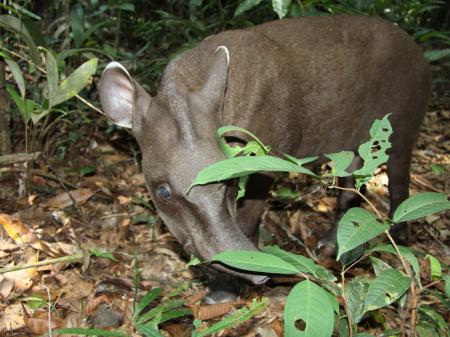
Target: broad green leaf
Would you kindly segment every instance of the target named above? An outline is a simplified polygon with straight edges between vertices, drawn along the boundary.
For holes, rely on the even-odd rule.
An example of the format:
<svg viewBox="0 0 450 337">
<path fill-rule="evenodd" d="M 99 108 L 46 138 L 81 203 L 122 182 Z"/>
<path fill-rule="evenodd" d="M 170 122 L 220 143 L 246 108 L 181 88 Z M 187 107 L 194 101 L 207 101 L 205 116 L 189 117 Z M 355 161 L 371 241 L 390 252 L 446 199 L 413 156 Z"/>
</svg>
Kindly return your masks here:
<svg viewBox="0 0 450 337">
<path fill-rule="evenodd" d="M 443 334 L 448 336 L 449 332 L 449 328 L 444 318 L 437 312 L 434 309 L 427 305 L 421 305 L 419 309 L 419 312 L 429 317 L 433 322 L 436 326 L 439 332 Z"/>
<path fill-rule="evenodd" d="M 116 337 L 127 337 L 129 336 L 125 333 L 120 331 L 111 331 L 99 329 L 83 328 L 63 328 L 59 329 L 56 329 L 52 330 L 52 333 L 57 334 L 69 334 L 73 335 L 92 336 Z"/>
<path fill-rule="evenodd" d="M 301 255 L 294 254 L 283 250 L 276 246 L 267 246 L 260 249 L 265 253 L 267 253 L 278 257 L 282 259 L 296 268 L 300 272 L 307 273 L 312 275 L 319 279 L 326 281 L 335 281 L 336 277 L 332 274 L 325 268 L 317 264 L 312 260 L 308 258 Z"/>
<path fill-rule="evenodd" d="M 146 307 L 158 297 L 160 296 L 162 292 L 162 288 L 153 288 L 153 289 L 146 293 L 137 305 L 134 311 L 134 316 L 138 316 Z"/>
<path fill-rule="evenodd" d="M 236 156 L 240 154 L 250 154 L 263 155 L 268 154 L 269 148 L 262 143 L 260 139 L 255 136 L 254 134 L 243 128 L 236 126 L 230 125 L 219 127 L 217 132 L 219 144 L 222 150 L 227 158 L 231 158 Z M 255 141 L 249 141 L 244 147 L 236 145 L 232 147 L 225 142 L 223 138 L 227 132 L 240 132 L 245 134 L 251 137 Z"/>
<path fill-rule="evenodd" d="M 268 305 L 268 298 L 263 298 L 259 301 L 254 299 L 252 303 L 249 308 L 244 307 L 236 311 L 225 317 L 220 321 L 205 329 L 201 331 L 195 331 L 192 336 L 199 337 L 203 337 L 211 335 L 214 333 L 222 331 L 227 328 L 234 327 L 240 323 L 245 321 L 256 315 L 260 314 Z M 200 326 L 200 321 L 194 321 L 194 326 Z"/>
<path fill-rule="evenodd" d="M 351 151 L 342 151 L 338 153 L 334 153 L 326 154 L 324 155 L 332 161 L 332 175 L 334 176 L 341 177 L 345 177 L 351 175 L 351 172 L 347 172 L 346 170 L 352 162 L 354 158 L 354 153 Z"/>
<path fill-rule="evenodd" d="M 55 93 L 49 93 L 49 103 L 51 107 L 53 107 L 59 104 L 68 100 L 78 94 L 89 82 L 91 76 L 95 74 L 98 61 L 98 59 L 94 58 L 84 63 L 79 67 L 60 84 L 57 89 Z"/>
<path fill-rule="evenodd" d="M 284 18 L 288 12 L 290 4 L 291 4 L 292 0 L 272 0 L 272 3 L 273 9 L 278 15 L 280 19 Z"/>
<path fill-rule="evenodd" d="M 27 123 L 30 119 L 30 115 L 31 114 L 27 113 L 29 107 L 32 110 L 34 106 L 34 102 L 30 100 L 26 99 L 25 102 L 15 90 L 12 86 L 8 85 L 7 84 L 6 89 L 7 91 L 13 101 L 18 109 L 21 115 Z M 27 109 L 27 104 L 29 105 Z"/>
<path fill-rule="evenodd" d="M 358 190 L 366 183 L 370 180 L 378 166 L 379 166 L 387 162 L 388 158 L 386 152 L 391 146 L 389 139 L 392 133 L 392 127 L 388 119 L 390 114 L 386 114 L 381 120 L 376 119 L 370 130 L 370 135 L 371 137 L 369 141 L 359 146 L 358 152 L 360 156 L 364 161 L 363 166 L 359 169 L 354 171 L 353 174 L 356 180 L 356 187 Z"/>
<path fill-rule="evenodd" d="M 332 336 L 334 324 L 334 312 L 333 307 L 326 290 L 325 290 L 309 280 L 306 280 L 296 284 L 287 297 L 283 316 L 284 322 L 284 337 L 328 337 Z M 295 325 L 300 319 L 305 325 L 305 329 L 301 332 Z"/>
<path fill-rule="evenodd" d="M 432 50 L 425 51 L 424 56 L 429 62 L 431 62 L 439 60 L 445 58 L 450 57 L 450 48 L 446 48 L 448 49 Z"/>
<path fill-rule="evenodd" d="M 21 97 L 23 100 L 25 97 L 25 83 L 23 75 L 21 70 L 18 64 L 10 58 L 6 57 L 5 61 L 9 67 L 12 74 L 20 91 Z"/>
<path fill-rule="evenodd" d="M 244 270 L 264 273 L 283 274 L 294 275 L 299 273 L 296 267 L 276 256 L 259 251 L 239 250 L 235 251 L 228 251 L 220 253 L 214 256 L 212 260 L 221 262 L 232 267 Z"/>
<path fill-rule="evenodd" d="M 371 280 L 364 276 L 358 276 L 354 278 L 347 284 L 346 283 L 344 296 L 349 309 L 349 313 L 351 317 L 354 324 L 356 324 L 360 322 L 365 312 L 364 307 L 364 303 Z"/>
<path fill-rule="evenodd" d="M 312 172 L 302 167 L 282 159 L 268 155 L 262 155 L 264 156 L 241 157 L 236 157 L 223 160 L 215 163 L 202 169 L 197 175 L 189 190 L 196 185 L 202 185 L 214 182 L 220 182 L 228 179 L 237 178 L 259 172 L 263 171 L 282 172 L 294 172 L 308 174 L 312 174 Z"/>
<path fill-rule="evenodd" d="M 382 233 L 389 228 L 389 225 L 377 219 L 375 215 L 361 208 L 351 208 L 344 214 L 339 223 L 337 234 L 337 240 L 338 248 L 337 261 L 346 252 L 361 245 Z"/>
<path fill-rule="evenodd" d="M 401 254 L 408 262 L 411 266 L 414 272 L 415 276 L 416 279 L 420 286 L 420 276 L 419 263 L 416 257 L 411 250 L 407 247 L 399 245 L 397 245 L 398 248 Z M 396 255 L 397 255 L 397 253 L 393 246 L 390 244 L 386 244 L 384 245 L 376 246 L 369 251 L 374 252 L 383 252 L 390 253 Z"/>
<path fill-rule="evenodd" d="M 423 193 L 418 193 L 410 197 L 401 203 L 398 207 L 394 213 L 393 218 L 393 222 L 396 223 L 413 220 L 426 216 L 430 214 L 450 209 L 450 202 L 445 194 L 441 193 L 431 192 L 425 192 Z"/>
<path fill-rule="evenodd" d="M 235 17 L 240 15 L 249 10 L 255 7 L 261 3 L 263 1 L 261 0 L 244 0 L 244 1 L 239 4 L 239 5 L 236 9 L 234 15 Z"/>
<path fill-rule="evenodd" d="M 48 94 L 49 98 L 53 97 L 53 95 L 56 95 L 57 90 L 58 86 L 59 78 L 57 62 L 51 51 L 47 51 L 46 56 L 46 68 L 47 74 L 48 90 Z"/>
<path fill-rule="evenodd" d="M 442 275 L 442 268 L 440 263 L 439 260 L 434 257 L 434 256 L 427 254 L 426 257 L 430 262 L 431 275 L 433 279 L 440 279 Z"/>
<path fill-rule="evenodd" d="M 33 39 L 28 30 L 21 20 L 12 15 L 0 15 L 0 27 L 4 27 L 6 29 L 11 30 L 18 34 L 25 42 L 29 48 L 30 56 L 31 60 L 38 66 L 40 62 L 39 52 L 35 43 Z"/>
<path fill-rule="evenodd" d="M 371 263 L 374 270 L 375 275 L 379 275 L 382 271 L 389 269 L 392 269 L 392 267 L 384 261 L 380 259 L 376 258 L 372 256 L 369 256 L 369 259 Z"/>
<path fill-rule="evenodd" d="M 191 257 L 188 263 L 186 264 L 186 268 L 190 268 L 189 267 L 197 265 L 201 263 L 201 260 L 197 257 L 193 255 L 191 255 Z"/>
<path fill-rule="evenodd" d="M 399 271 L 394 269 L 389 269 L 380 273 L 370 285 L 368 289 L 364 304 L 364 310 L 365 312 L 378 309 L 392 303 L 401 297 L 408 288 L 411 282 L 410 278 Z"/>
<path fill-rule="evenodd" d="M 358 334 L 354 334 L 353 337 L 374 337 L 376 336 L 366 333 L 356 333 Z"/>
</svg>

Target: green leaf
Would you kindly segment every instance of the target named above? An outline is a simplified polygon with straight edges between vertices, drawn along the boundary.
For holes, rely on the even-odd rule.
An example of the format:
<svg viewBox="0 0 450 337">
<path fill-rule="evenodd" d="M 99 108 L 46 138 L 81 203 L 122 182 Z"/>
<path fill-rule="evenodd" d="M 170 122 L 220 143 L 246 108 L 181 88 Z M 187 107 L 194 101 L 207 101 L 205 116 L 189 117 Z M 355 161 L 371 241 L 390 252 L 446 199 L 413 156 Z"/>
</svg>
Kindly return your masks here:
<svg viewBox="0 0 450 337">
<path fill-rule="evenodd" d="M 144 295 L 137 305 L 134 311 L 134 316 L 136 317 L 153 301 L 158 297 L 160 296 L 162 292 L 162 288 L 153 288 Z"/>
<path fill-rule="evenodd" d="M 416 279 L 420 286 L 420 276 L 419 263 L 416 257 L 411 250 L 407 247 L 399 245 L 397 245 L 398 248 L 401 254 L 408 262 L 411 266 L 414 272 L 415 276 Z M 376 246 L 369 251 L 374 252 L 383 252 L 390 253 L 396 255 L 397 255 L 397 252 L 394 247 L 390 244 L 386 244 L 384 245 Z"/>
<path fill-rule="evenodd" d="M 445 194 L 441 193 L 429 192 L 422 193 L 418 193 L 410 197 L 401 203 L 398 207 L 394 213 L 393 218 L 394 223 L 398 223 L 417 219 L 428 215 L 433 213 L 442 211 L 450 209 L 450 202 Z"/>
<path fill-rule="evenodd" d="M 273 9 L 278 15 L 280 19 L 284 18 L 288 12 L 290 4 L 291 4 L 292 0 L 272 0 L 272 5 Z"/>
<path fill-rule="evenodd" d="M 7 57 L 6 58 L 4 57 L 5 62 L 7 63 L 19 89 L 22 99 L 24 99 L 26 94 L 25 90 L 25 83 L 23 75 L 21 70 L 19 66 L 16 62 L 11 59 Z"/>
<path fill-rule="evenodd" d="M 261 0 L 244 0 L 244 1 L 239 4 L 239 5 L 236 9 L 234 15 L 235 17 L 240 15 L 249 10 L 255 7 L 261 3 L 263 1 Z"/>
<path fill-rule="evenodd" d="M 424 52 L 424 57 L 430 62 L 436 61 L 445 58 L 450 57 L 450 48 L 446 48 L 448 49 L 433 50 L 429 50 Z"/>
<path fill-rule="evenodd" d="M 91 76 L 95 74 L 98 61 L 98 59 L 94 58 L 84 63 L 79 67 L 60 84 L 57 89 L 56 92 L 52 93 L 49 92 L 49 102 L 51 108 L 61 103 L 66 101 L 75 96 L 88 84 Z"/>
<path fill-rule="evenodd" d="M 362 319 L 365 312 L 364 307 L 364 303 L 371 280 L 364 276 L 357 276 L 350 281 L 346 284 L 344 296 L 347 304 L 352 321 L 355 324 L 359 323 Z"/>
<path fill-rule="evenodd" d="M 389 225 L 377 219 L 375 215 L 361 208 L 351 208 L 344 214 L 339 223 L 337 234 L 337 240 L 338 248 L 337 261 L 346 252 L 350 251 L 352 249 L 357 247 L 382 233 L 389 228 Z"/>
<path fill-rule="evenodd" d="M 29 296 L 31 297 L 26 297 L 20 300 L 23 302 L 26 302 L 28 306 L 32 309 L 40 309 L 46 306 L 47 304 L 46 300 L 38 296 Z"/>
<path fill-rule="evenodd" d="M 359 146 L 358 152 L 360 156 L 364 161 L 363 166 L 359 169 L 354 171 L 353 174 L 356 179 L 356 187 L 358 190 L 366 183 L 370 180 L 378 166 L 386 163 L 389 158 L 385 151 L 391 147 L 389 139 L 392 133 L 392 127 L 388 119 L 390 114 L 386 114 L 381 120 L 376 119 L 370 130 L 370 135 L 371 137 L 369 141 Z"/>
<path fill-rule="evenodd" d="M 374 270 L 375 275 L 379 275 L 382 271 L 389 269 L 392 269 L 392 267 L 388 264 L 382 260 L 374 257 L 370 255 L 369 259 L 371 263 Z"/>
<path fill-rule="evenodd" d="M 302 166 L 313 161 L 314 161 L 320 157 L 316 156 L 307 157 L 299 159 L 289 155 L 285 153 L 283 153 L 283 156 L 289 161 L 299 166 Z M 309 175 L 316 176 L 314 173 L 308 170 L 307 170 Z"/>
<path fill-rule="evenodd" d="M 364 303 L 364 310 L 365 312 L 377 309 L 388 305 L 400 298 L 410 285 L 411 281 L 410 278 L 399 271 L 394 269 L 389 269 L 380 273 L 370 285 L 367 292 L 367 296 Z"/>
<path fill-rule="evenodd" d="M 375 337 L 374 335 L 366 333 L 356 333 L 358 334 L 354 334 L 353 337 Z"/>
<path fill-rule="evenodd" d="M 284 322 L 284 337 L 329 337 L 333 334 L 334 320 L 334 312 L 333 307 L 330 301 L 328 292 L 309 280 L 306 280 L 296 284 L 287 297 L 283 316 Z M 295 325 L 300 319 L 305 325 L 305 329 L 301 332 Z"/>
<path fill-rule="evenodd" d="M 33 39 L 28 30 L 21 20 L 12 15 L 0 15 L 0 27 L 4 27 L 6 29 L 11 30 L 18 34 L 25 42 L 29 48 L 30 56 L 31 60 L 38 66 L 40 62 L 39 52 L 35 43 Z"/>
<path fill-rule="evenodd" d="M 75 335 L 94 336 L 115 337 L 125 337 L 129 336 L 125 333 L 120 331 L 111 331 L 99 329 L 81 328 L 63 328 L 61 329 L 55 329 L 51 331 L 55 334 L 70 334 Z"/>
<path fill-rule="evenodd" d="M 265 273 L 281 274 L 294 275 L 299 273 L 296 267 L 276 256 L 258 251 L 240 250 L 236 250 L 234 251 L 228 251 L 220 253 L 214 256 L 212 260 L 217 261 L 236 268 L 249 271 Z"/>
<path fill-rule="evenodd" d="M 444 291 L 448 299 L 449 297 L 450 299 L 450 275 L 443 275 L 443 278 L 445 282 Z"/>
<path fill-rule="evenodd" d="M 6 89 L 11 98 L 17 107 L 23 119 L 28 123 L 31 117 L 31 114 L 35 106 L 35 102 L 33 100 L 27 99 L 24 101 L 14 89 L 12 86 L 8 85 L 7 84 Z"/>
<path fill-rule="evenodd" d="M 416 328 L 416 332 L 419 337 L 443 337 L 439 334 L 438 334 L 433 325 L 429 322 L 424 321 L 422 322 L 417 323 Z"/>
<path fill-rule="evenodd" d="M 59 78 L 57 62 L 51 51 L 47 51 L 46 56 L 46 69 L 47 75 L 48 89 L 48 93 L 49 97 L 51 97 L 56 94 L 58 86 Z"/>
<path fill-rule="evenodd" d="M 135 323 L 136 328 L 145 336 L 148 337 L 165 337 L 164 335 L 160 333 L 158 329 L 155 327 L 150 325 L 146 325 L 141 323 Z"/>
<path fill-rule="evenodd" d="M 432 279 L 436 280 L 441 278 L 442 276 L 442 268 L 440 263 L 439 260 L 434 257 L 434 256 L 427 254 L 426 257 L 430 262 L 431 275 Z"/>
<path fill-rule="evenodd" d="M 310 175 L 314 175 L 312 172 L 302 167 L 282 159 L 268 155 L 262 155 L 264 156 L 240 157 L 236 157 L 217 162 L 202 169 L 197 175 L 189 190 L 196 185 L 202 185 L 214 182 L 220 182 L 228 179 L 237 178 L 259 172 L 263 171 L 280 172 L 296 172 Z"/>
<path fill-rule="evenodd" d="M 334 153 L 326 154 L 324 155 L 332 161 L 332 172 L 331 172 L 333 176 L 342 177 L 346 177 L 352 174 L 346 171 L 346 170 L 352 162 L 354 158 L 354 153 L 351 151 L 342 151 L 338 153 Z"/>
<path fill-rule="evenodd" d="M 193 255 L 191 255 L 191 257 L 189 261 L 186 266 L 186 268 L 200 264 L 202 261 L 200 259 Z"/>
<path fill-rule="evenodd" d="M 205 329 L 201 331 L 194 331 L 193 336 L 198 337 L 203 337 L 211 335 L 214 333 L 222 331 L 227 328 L 233 327 L 255 316 L 264 311 L 268 304 L 268 298 L 263 298 L 259 301 L 254 299 L 252 303 L 249 308 L 244 307 L 236 311 L 225 317 L 220 321 Z M 200 320 L 195 320 L 194 325 L 197 329 L 201 324 Z"/>
<path fill-rule="evenodd" d="M 115 259 L 111 252 L 103 251 L 97 248 L 92 248 L 89 250 L 90 254 L 91 254 L 97 257 L 105 258 L 113 261 L 117 261 L 119 260 Z"/>
<path fill-rule="evenodd" d="M 244 176 L 239 178 L 238 186 L 238 190 L 236 198 L 236 201 L 244 197 L 246 192 L 246 186 L 250 177 L 251 176 Z"/>
<path fill-rule="evenodd" d="M 71 23 L 71 30 L 76 47 L 81 47 L 85 39 L 84 28 L 85 19 L 84 18 L 84 12 L 83 8 L 80 4 L 76 4 L 72 9 L 70 13 Z"/>
<path fill-rule="evenodd" d="M 249 154 L 262 155 L 268 154 L 269 150 L 269 147 L 265 146 L 260 139 L 255 136 L 254 134 L 243 128 L 236 126 L 230 125 L 219 127 L 217 132 L 219 144 L 226 157 L 229 158 L 235 157 L 240 154 L 249 155 Z M 249 141 L 244 147 L 236 145 L 232 147 L 226 143 L 223 139 L 224 135 L 229 132 L 240 132 L 245 134 L 251 137 L 255 141 Z"/>
<path fill-rule="evenodd" d="M 166 301 L 162 303 L 156 307 L 145 313 L 139 316 L 136 320 L 136 322 L 144 324 L 146 322 L 152 320 L 155 322 L 154 318 L 159 316 L 160 320 L 165 312 L 169 312 L 179 308 L 185 305 L 185 301 L 183 300 L 166 300 Z M 158 322 L 156 322 L 155 327 L 156 325 Z M 145 300 L 148 301 L 148 299 Z M 151 299 L 150 295 L 149 296 Z"/>
<path fill-rule="evenodd" d="M 312 260 L 308 258 L 301 255 L 294 254 L 281 249 L 276 246 L 267 246 L 260 249 L 265 253 L 273 255 L 278 257 L 282 259 L 296 268 L 300 272 L 307 273 L 312 275 L 319 279 L 326 281 L 335 281 L 336 277 L 332 274 L 325 268 L 317 264 Z"/>
<path fill-rule="evenodd" d="M 425 305 L 421 305 L 419 309 L 419 312 L 429 317 L 435 325 L 440 333 L 444 334 L 448 336 L 449 330 L 448 326 L 444 318 L 437 312 L 432 308 L 429 306 Z"/>
</svg>

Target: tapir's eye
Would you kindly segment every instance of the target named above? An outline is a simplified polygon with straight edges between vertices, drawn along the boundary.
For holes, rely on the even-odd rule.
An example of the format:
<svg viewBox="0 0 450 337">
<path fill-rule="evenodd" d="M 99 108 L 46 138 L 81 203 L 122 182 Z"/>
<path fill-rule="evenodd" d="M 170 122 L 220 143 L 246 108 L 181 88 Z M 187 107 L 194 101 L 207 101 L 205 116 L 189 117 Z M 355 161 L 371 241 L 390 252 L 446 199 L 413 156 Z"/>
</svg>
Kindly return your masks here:
<svg viewBox="0 0 450 337">
<path fill-rule="evenodd" d="M 157 193 L 160 198 L 165 199 L 169 199 L 172 197 L 172 193 L 171 192 L 170 187 L 169 187 L 165 185 L 162 185 L 157 188 Z"/>
</svg>

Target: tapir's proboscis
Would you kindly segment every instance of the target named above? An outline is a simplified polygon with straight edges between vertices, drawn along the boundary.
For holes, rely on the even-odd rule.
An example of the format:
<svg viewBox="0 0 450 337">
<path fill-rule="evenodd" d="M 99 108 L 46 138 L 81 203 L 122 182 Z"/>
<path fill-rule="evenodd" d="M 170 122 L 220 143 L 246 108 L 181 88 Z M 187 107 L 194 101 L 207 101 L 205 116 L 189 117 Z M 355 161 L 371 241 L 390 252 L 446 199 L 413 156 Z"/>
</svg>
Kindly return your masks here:
<svg viewBox="0 0 450 337">
<path fill-rule="evenodd" d="M 131 128 L 142 152 L 142 166 L 150 196 L 164 222 L 186 251 L 208 261 L 217 253 L 228 250 L 256 250 L 255 239 L 259 221 L 273 178 L 267 174 L 259 174 L 250 179 L 245 199 L 236 206 L 236 189 L 234 184 L 219 183 L 193 187 L 188 194 L 188 188 L 202 168 L 225 158 L 217 140 L 216 131 L 222 125 L 234 125 L 247 129 L 278 151 L 290 154 L 299 158 L 344 150 L 356 151 L 359 145 L 368 139 L 368 132 L 373 122 L 388 113 L 393 128 L 392 143 L 387 164 L 391 212 L 408 196 L 409 172 L 412 149 L 425 113 L 430 94 L 430 81 L 428 65 L 418 47 L 406 33 L 393 24 L 378 18 L 341 15 L 280 20 L 245 29 L 228 31 L 206 38 L 193 48 L 181 53 L 169 63 L 163 75 L 157 95 L 152 97 L 134 80 L 122 65 L 113 61 L 104 70 L 100 84 L 100 98 L 105 113 L 120 126 Z M 338 201 L 338 217 L 354 200 L 353 194 L 342 192 Z M 265 276 L 240 273 L 215 264 L 218 269 L 227 270 L 260 285 L 266 280 Z M 341 179 L 340 184 L 348 187 L 350 179 Z M 334 228 L 328 238 L 331 243 L 335 234 Z"/>
</svg>

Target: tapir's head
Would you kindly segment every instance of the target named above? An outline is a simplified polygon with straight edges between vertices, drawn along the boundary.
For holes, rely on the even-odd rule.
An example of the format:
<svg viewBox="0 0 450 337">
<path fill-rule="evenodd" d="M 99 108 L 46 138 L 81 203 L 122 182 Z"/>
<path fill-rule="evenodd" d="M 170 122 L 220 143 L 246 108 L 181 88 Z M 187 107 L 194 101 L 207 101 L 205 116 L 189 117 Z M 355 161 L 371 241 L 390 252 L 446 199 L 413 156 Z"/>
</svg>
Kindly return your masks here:
<svg viewBox="0 0 450 337">
<path fill-rule="evenodd" d="M 178 78 L 166 70 L 157 95 L 153 98 L 134 80 L 123 66 L 115 62 L 110 63 L 103 72 L 100 84 L 100 98 L 104 111 L 116 124 L 131 129 L 141 148 L 143 160 L 142 164 L 146 183 L 151 197 L 166 225 L 188 252 L 197 256 L 204 260 L 209 260 L 217 253 L 227 250 L 239 249 L 256 250 L 255 246 L 243 233 L 235 221 L 235 194 L 232 189 L 223 184 L 213 184 L 195 187 L 188 192 L 188 188 L 202 168 L 224 158 L 215 135 L 220 124 L 227 79 L 229 59 L 228 50 L 224 47 L 219 47 L 211 57 L 211 62 L 200 86 L 195 90 L 190 89 Z M 265 277 L 252 275 L 238 274 L 256 283 L 261 283 Z M 176 62 L 172 61 L 168 67 L 177 67 Z"/>
</svg>

